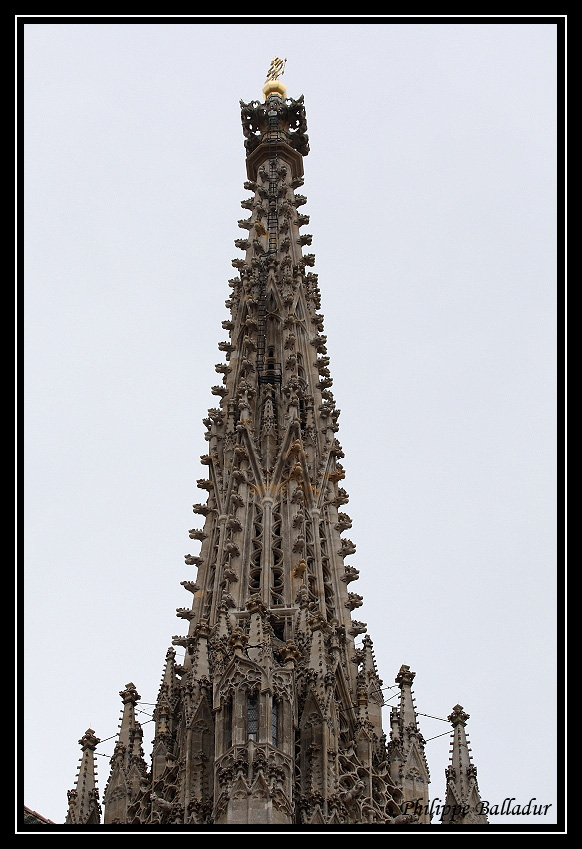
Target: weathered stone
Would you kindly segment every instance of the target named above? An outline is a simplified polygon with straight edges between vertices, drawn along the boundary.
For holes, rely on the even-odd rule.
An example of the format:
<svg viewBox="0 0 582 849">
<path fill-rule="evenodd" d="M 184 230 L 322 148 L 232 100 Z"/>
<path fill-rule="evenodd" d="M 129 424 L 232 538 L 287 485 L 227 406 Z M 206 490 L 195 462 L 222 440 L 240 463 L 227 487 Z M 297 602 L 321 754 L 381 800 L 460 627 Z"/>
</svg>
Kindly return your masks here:
<svg viewBox="0 0 582 849">
<path fill-rule="evenodd" d="M 192 606 L 175 610 L 188 632 L 172 640 L 185 651 L 184 661 L 176 665 L 174 649 L 169 649 L 153 715 L 154 732 L 150 770 L 144 762 L 135 707 L 140 697 L 131 683 L 122 691 L 123 715 L 104 798 L 106 823 L 142 825 L 202 824 L 217 825 L 350 825 L 430 821 L 429 814 L 408 814 L 402 806 L 416 797 L 428 804 L 429 773 L 411 691 L 414 674 L 404 665 L 399 672 L 400 705 L 392 710 L 390 746 L 382 729 L 382 688 L 366 624 L 352 619 L 352 612 L 363 604 L 363 597 L 346 589 L 359 571 L 343 562 L 357 547 L 339 534 L 353 525 L 348 515 L 337 511 L 349 498 L 339 483 L 346 475 L 339 462 L 344 453 L 334 435 L 339 414 L 329 388 L 332 382 L 326 354 L 317 275 L 306 271 L 316 258 L 301 251 L 313 238 L 298 231 L 310 218 L 295 211 L 307 201 L 295 191 L 303 184 L 303 158 L 309 151 L 304 101 L 285 98 L 273 64 L 267 100 L 240 105 L 249 180 L 244 186 L 254 197 L 241 203 L 252 216 L 239 224 L 250 236 L 235 242 L 247 258 L 233 261 L 241 275 L 231 281 L 230 317 L 222 323 L 230 339 L 218 344 L 229 363 L 215 365 L 224 381 L 211 391 L 221 398 L 221 409 L 210 409 L 204 421 L 209 450 L 201 459 L 209 474 L 196 485 L 207 492 L 207 504 L 193 504 L 194 512 L 204 517 L 204 528 L 189 530 L 189 537 L 201 543 L 200 555 L 185 555 L 185 562 L 198 572 L 181 583 L 192 595 Z M 90 729 L 81 741 L 83 757 L 76 789 L 70 792 L 67 823 L 98 823 L 100 814 L 92 753 L 99 742 Z M 447 775 L 450 797 L 475 800 L 476 779 L 469 763 L 457 756 Z M 453 715 L 458 751 L 463 744 L 464 716 L 459 710 Z"/>
</svg>

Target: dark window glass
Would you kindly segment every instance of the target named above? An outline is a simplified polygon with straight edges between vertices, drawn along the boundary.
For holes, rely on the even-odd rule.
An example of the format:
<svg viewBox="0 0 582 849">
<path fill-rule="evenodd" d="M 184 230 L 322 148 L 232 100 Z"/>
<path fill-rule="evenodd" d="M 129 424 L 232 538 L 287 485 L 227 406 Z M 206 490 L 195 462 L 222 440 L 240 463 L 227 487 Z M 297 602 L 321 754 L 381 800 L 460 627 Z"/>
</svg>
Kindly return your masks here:
<svg viewBox="0 0 582 849">
<path fill-rule="evenodd" d="M 225 740 L 226 748 L 230 748 L 232 745 L 232 701 L 229 701 L 225 707 Z"/>
<path fill-rule="evenodd" d="M 278 732 L 279 726 L 279 703 L 273 699 L 272 708 L 272 742 L 273 746 L 278 747 L 278 740 L 279 736 Z"/>
<path fill-rule="evenodd" d="M 247 701 L 247 734 L 249 739 L 257 740 L 258 736 L 258 700 L 256 694 L 249 694 Z"/>
</svg>

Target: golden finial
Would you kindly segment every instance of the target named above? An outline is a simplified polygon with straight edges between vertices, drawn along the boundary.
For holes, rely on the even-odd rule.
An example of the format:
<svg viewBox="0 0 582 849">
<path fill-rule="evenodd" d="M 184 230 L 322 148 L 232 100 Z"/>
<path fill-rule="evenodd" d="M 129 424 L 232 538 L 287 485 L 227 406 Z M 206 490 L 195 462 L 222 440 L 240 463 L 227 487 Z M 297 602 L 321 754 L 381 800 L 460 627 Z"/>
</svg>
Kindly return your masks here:
<svg viewBox="0 0 582 849">
<path fill-rule="evenodd" d="M 268 70 L 265 84 L 263 88 L 263 94 L 266 100 L 270 94 L 279 94 L 283 99 L 286 98 L 286 86 L 277 78 L 284 73 L 285 64 L 287 60 L 278 57 L 274 57 Z"/>
<path fill-rule="evenodd" d="M 286 62 L 286 58 L 282 59 L 278 57 L 274 57 L 272 61 L 266 77 L 266 83 L 270 80 L 276 80 L 279 76 L 283 74 Z"/>
</svg>

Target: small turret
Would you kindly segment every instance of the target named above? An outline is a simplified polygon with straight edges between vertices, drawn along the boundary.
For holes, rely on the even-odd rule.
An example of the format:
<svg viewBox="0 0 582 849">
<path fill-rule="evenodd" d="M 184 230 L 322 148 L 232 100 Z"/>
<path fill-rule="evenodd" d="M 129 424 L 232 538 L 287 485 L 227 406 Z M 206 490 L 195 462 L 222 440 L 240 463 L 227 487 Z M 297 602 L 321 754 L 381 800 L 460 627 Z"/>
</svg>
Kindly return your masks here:
<svg viewBox="0 0 582 849">
<path fill-rule="evenodd" d="M 445 772 L 447 783 L 445 804 L 441 821 L 448 824 L 488 824 L 487 816 L 481 812 L 481 802 L 477 780 L 477 769 L 472 763 L 465 727 L 470 715 L 464 712 L 463 707 L 457 704 L 448 718 L 453 727 L 452 737 L 451 761 Z"/>
<path fill-rule="evenodd" d="M 402 665 L 395 679 L 400 688 L 400 702 L 398 708 L 393 708 L 391 715 L 391 739 L 389 750 L 390 773 L 394 782 L 402 786 L 404 811 L 409 812 L 413 810 L 412 803 L 414 803 L 414 811 L 421 823 L 430 823 L 428 792 L 430 776 L 424 750 L 425 741 L 419 729 L 416 709 L 412 692 L 412 684 L 416 673 L 410 670 L 410 666 Z"/>
<path fill-rule="evenodd" d="M 103 797 L 105 809 L 104 823 L 126 823 L 127 807 L 137 794 L 142 780 L 147 770 L 141 745 L 143 734 L 141 726 L 135 717 L 136 705 L 141 698 L 133 683 L 128 683 L 120 693 L 123 704 L 123 711 L 118 737 L 111 760 L 111 771 Z"/>
<path fill-rule="evenodd" d="M 88 729 L 79 741 L 82 749 L 82 755 L 75 789 L 68 791 L 69 806 L 65 822 L 68 824 L 91 825 L 100 823 L 101 808 L 99 804 L 99 792 L 97 788 L 97 782 L 94 751 L 100 740 L 95 735 L 93 729 Z"/>
</svg>

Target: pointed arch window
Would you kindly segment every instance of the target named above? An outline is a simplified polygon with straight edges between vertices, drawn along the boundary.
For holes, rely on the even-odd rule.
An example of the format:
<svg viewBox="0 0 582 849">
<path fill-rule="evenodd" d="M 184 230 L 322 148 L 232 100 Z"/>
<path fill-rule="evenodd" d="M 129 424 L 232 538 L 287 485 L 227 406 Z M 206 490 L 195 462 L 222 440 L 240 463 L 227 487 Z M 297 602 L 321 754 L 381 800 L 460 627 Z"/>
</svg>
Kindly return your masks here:
<svg viewBox="0 0 582 849">
<path fill-rule="evenodd" d="M 224 731 L 225 749 L 232 747 L 233 742 L 232 737 L 233 725 L 232 721 L 233 715 L 233 711 L 232 698 L 227 701 L 225 706 L 224 725 Z"/>
<path fill-rule="evenodd" d="M 272 706 L 272 745 L 278 748 L 279 744 L 279 702 L 275 699 L 273 699 Z"/>
<path fill-rule="evenodd" d="M 301 353 L 298 351 L 296 355 L 297 359 L 297 363 L 298 375 L 301 379 L 305 380 L 305 370 L 303 366 L 303 359 Z"/>
<path fill-rule="evenodd" d="M 258 698 L 256 693 L 249 693 L 247 697 L 247 738 L 256 741 L 258 738 Z"/>
</svg>

